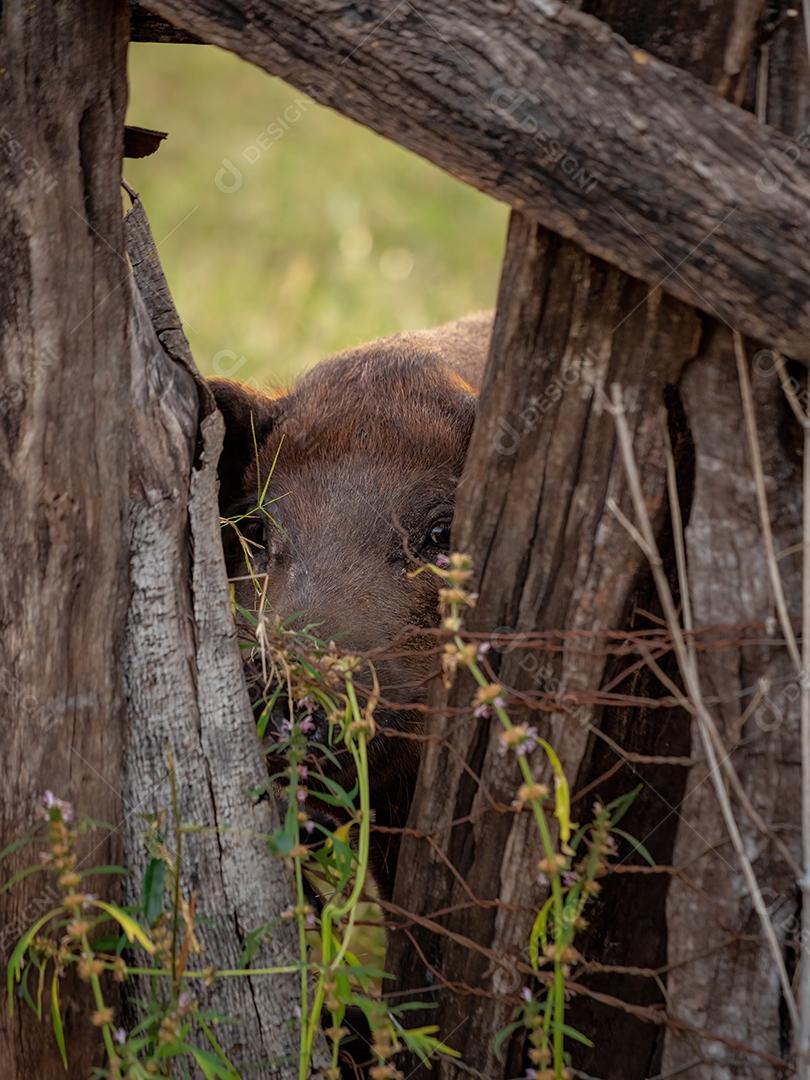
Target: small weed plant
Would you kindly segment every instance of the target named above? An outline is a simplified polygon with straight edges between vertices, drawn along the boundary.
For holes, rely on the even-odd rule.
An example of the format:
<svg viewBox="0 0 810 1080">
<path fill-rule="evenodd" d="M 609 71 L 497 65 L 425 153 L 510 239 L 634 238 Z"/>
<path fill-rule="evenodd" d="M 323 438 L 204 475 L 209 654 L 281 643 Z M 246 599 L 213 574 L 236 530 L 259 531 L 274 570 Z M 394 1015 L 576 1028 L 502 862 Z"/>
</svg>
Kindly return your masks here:
<svg viewBox="0 0 810 1080">
<path fill-rule="evenodd" d="M 533 725 L 511 721 L 505 688 L 488 677 L 483 667 L 490 645 L 465 641 L 462 635 L 462 612 L 475 604 L 476 596 L 469 590 L 474 571 L 467 555 L 455 554 L 429 569 L 443 578 L 440 599 L 442 626 L 449 638 L 445 645 L 442 662 L 445 684 L 449 686 L 460 668 L 469 672 L 477 686 L 472 706 L 475 717 L 496 719 L 500 726 L 501 752 L 515 755 L 521 779 L 515 801 L 517 808 L 529 807 L 537 827 L 542 853 L 536 868 L 538 883 L 549 892 L 535 919 L 527 948 L 532 970 L 540 976 L 550 973 L 542 982 L 543 989 L 538 999 L 530 987 L 524 987 L 513 1021 L 498 1033 L 494 1041 L 497 1051 L 517 1029 L 526 1028 L 530 1045 L 527 1080 L 566 1080 L 571 1076 L 566 1039 L 592 1045 L 585 1035 L 565 1023 L 566 981 L 572 966 L 581 959 L 575 945 L 576 935 L 588 926 L 584 914 L 588 900 L 602 891 L 599 879 L 607 875 L 616 847 L 614 834 L 622 835 L 649 863 L 653 861 L 642 845 L 617 826 L 639 792 L 637 788 L 606 806 L 596 803 L 592 823 L 578 828 L 570 819 L 570 788 L 558 755 Z M 533 759 L 538 748 L 544 753 L 553 782 L 553 789 L 537 779 Z"/>
<path fill-rule="evenodd" d="M 283 807 L 279 828 L 265 840 L 269 851 L 290 866 L 295 900 L 282 917 L 296 924 L 298 952 L 285 967 L 251 967 L 267 927 L 250 934 L 238 969 L 205 967 L 204 933 L 195 925 L 195 897 L 183 887 L 183 835 L 200 825 L 180 821 L 176 770 L 169 754 L 172 807 L 145 820 L 146 860 L 137 904 L 122 905 L 95 895 L 85 885 L 101 875 L 127 874 L 122 866 L 84 867 L 77 854 L 80 837 L 103 823 L 76 819 L 73 807 L 47 791 L 36 828 L 0 853 L 0 861 L 30 844 L 39 848 L 38 861 L 13 875 L 0 888 L 3 892 L 35 873 L 49 875 L 54 902 L 19 938 L 7 966 L 8 1009 L 22 1002 L 41 1019 L 46 1012 L 66 1070 L 69 1064 L 59 987 L 70 970 L 87 988 L 87 1009 L 102 1043 L 105 1063 L 93 1076 L 133 1080 L 188 1075 L 190 1067 L 209 1080 L 239 1077 L 216 1032 L 228 1018 L 202 1006 L 199 991 L 224 978 L 298 975 L 298 1002 L 292 1007 L 299 1026 L 298 1080 L 311 1077 L 318 1033 L 326 1035 L 329 1061 L 321 1080 L 339 1080 L 345 1043 L 359 1016 L 367 1038 L 361 1073 L 373 1080 L 401 1079 L 396 1059 L 404 1050 L 426 1062 L 437 1054 L 460 1055 L 442 1042 L 436 1026 L 406 1027 L 406 1014 L 426 1003 L 387 1004 L 380 991 L 387 976 L 373 956 L 383 949 L 363 941 L 359 924 L 374 898 L 368 872 L 371 820 L 368 744 L 374 737 L 378 685 L 372 664 L 318 639 L 313 626 L 297 630 L 263 612 L 267 576 L 250 570 L 257 600 L 250 610 L 233 603 L 248 637 L 246 665 L 253 671 L 257 732 L 268 758 L 267 788 Z M 534 872 L 545 893 L 526 948 L 539 991 L 525 987 L 511 1023 L 495 1036 L 496 1050 L 520 1028 L 527 1031 L 530 1078 L 557 1080 L 569 1076 L 569 1041 L 589 1041 L 566 1023 L 566 977 L 579 958 L 575 937 L 584 928 L 586 903 L 599 892 L 615 849 L 614 835 L 636 792 L 596 810 L 585 828 L 571 823 L 569 786 L 557 754 L 536 728 L 510 719 L 506 690 L 487 675 L 486 646 L 464 640 L 461 615 L 474 604 L 471 561 L 461 554 L 415 571 L 439 574 L 442 625 L 447 637 L 441 663 L 446 684 L 465 668 L 477 685 L 471 708 L 478 719 L 492 717 L 499 725 L 502 750 L 516 759 L 519 780 L 515 803 L 533 813 L 542 854 Z M 254 544 L 240 532 L 244 515 L 222 521 L 237 534 L 248 567 L 252 567 Z M 118 1005 L 122 988 L 138 1020 L 126 1027 Z M 265 480 L 253 509 L 272 521 Z M 553 789 L 537 778 L 536 751 L 543 752 Z"/>
</svg>

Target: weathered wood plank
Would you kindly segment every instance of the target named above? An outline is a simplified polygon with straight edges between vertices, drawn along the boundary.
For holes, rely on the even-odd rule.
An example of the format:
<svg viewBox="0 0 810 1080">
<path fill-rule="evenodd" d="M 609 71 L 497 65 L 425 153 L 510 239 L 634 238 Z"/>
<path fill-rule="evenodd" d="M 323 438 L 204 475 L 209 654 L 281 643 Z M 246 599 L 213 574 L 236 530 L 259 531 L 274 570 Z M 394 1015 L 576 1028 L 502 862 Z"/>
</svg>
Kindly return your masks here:
<svg viewBox="0 0 810 1080">
<path fill-rule="evenodd" d="M 644 302 L 644 287 L 515 213 L 511 223 L 488 376 L 458 504 L 455 546 L 473 555 L 480 597 L 468 625 L 480 631 L 509 627 L 516 635 L 558 628 L 596 632 L 623 626 L 644 565 L 604 503 L 609 495 L 621 501 L 626 488 L 614 447 L 612 420 L 599 405 L 600 393 L 614 380 L 635 388 L 633 421 L 650 509 L 659 525 L 664 515 L 661 449 L 666 420 L 662 393 L 698 349 L 701 327 L 697 313 L 668 296 Z M 521 987 L 533 914 L 544 899 L 533 869 L 542 855 L 532 816 L 492 812 L 490 799 L 509 807 L 520 783 L 514 757 L 501 755 L 496 723 L 459 717 L 454 708 L 469 706 L 474 688 L 464 678 L 450 694 L 450 711 L 430 720 L 430 733 L 443 741 L 427 745 L 409 824 L 419 836 L 405 836 L 394 902 L 418 913 L 459 909 L 437 920 L 448 930 L 484 944 L 503 960 L 503 969 L 449 939 L 411 927 L 425 954 L 452 984 L 483 993 L 445 991 L 431 1019 L 480 1077 L 511 1077 L 521 1074 L 521 1038 L 515 1037 L 502 1063 L 494 1056 L 493 1037 L 510 1019 Z M 519 635 L 515 647 L 490 656 L 501 682 L 522 694 L 544 693 L 561 702 L 553 714 L 517 711 L 515 719 L 537 725 L 559 753 L 575 790 L 604 770 L 591 726 L 599 726 L 632 750 L 688 756 L 688 725 L 659 711 L 622 716 L 619 711 L 571 703 L 571 696 L 603 686 L 610 663 L 598 641 L 569 644 L 560 656 L 521 648 Z M 656 1028 L 613 1010 L 593 1008 L 584 1027 L 597 1046 L 597 1062 L 577 1063 L 594 1075 L 640 1080 L 659 1036 Z M 665 961 L 664 881 L 638 883 L 624 877 L 619 905 L 641 904 L 647 921 L 644 935 L 610 926 L 610 960 L 657 967 Z M 665 823 L 669 802 L 682 796 L 682 768 L 622 770 L 612 794 L 625 793 L 645 779 L 655 784 L 638 801 L 628 827 L 643 834 Z M 403 933 L 392 936 L 388 967 L 398 973 L 397 991 L 422 987 L 430 980 L 422 960 Z M 651 849 L 664 864 L 670 859 L 674 823 L 659 830 Z M 600 918 L 588 958 L 600 958 L 608 923 Z M 461 1080 L 466 1071 L 442 1059 L 437 1076 Z M 655 986 L 633 990 L 638 1005 L 656 1002 Z M 588 819 L 591 801 L 576 809 L 578 821 Z M 614 978 L 609 994 L 631 993 Z M 609 921 L 615 900 L 608 896 L 603 914 Z M 600 1071 L 615 1057 L 617 1072 Z M 538 759 L 538 777 L 551 784 Z M 436 849 L 417 837 L 433 835 Z M 469 903 L 471 895 L 497 905 Z M 635 316 L 616 326 L 635 307 Z M 445 855 L 458 876 L 448 872 Z"/>
<path fill-rule="evenodd" d="M 665 555 L 672 553 L 666 513 L 663 444 L 668 421 L 682 463 L 683 516 L 689 520 L 693 471 L 688 417 L 694 424 L 698 446 L 699 520 L 692 544 L 703 621 L 762 620 L 769 612 L 756 526 L 743 502 L 738 402 L 726 328 L 658 292 L 646 300 L 640 284 L 539 229 L 522 215 L 513 215 L 488 373 L 457 511 L 455 546 L 472 554 L 480 575 L 478 604 L 468 623 L 477 630 L 604 629 L 645 625 L 643 612 L 657 609 L 643 558 L 605 506 L 609 495 L 627 508 L 625 472 L 616 454 L 612 419 L 601 408 L 602 390 L 619 381 L 627 395 L 635 448 L 647 503 Z M 621 675 L 621 661 L 608 662 L 596 643 L 565 646 L 560 657 L 533 653 L 518 646 L 490 658 L 502 682 L 520 692 L 556 696 L 559 710 L 516 716 L 540 726 L 560 754 L 576 790 L 597 786 L 574 810 L 577 821 L 587 820 L 595 793 L 605 800 L 644 784 L 626 824 L 664 868 L 675 861 L 688 880 L 664 873 L 608 878 L 580 944 L 585 958 L 638 972 L 574 970 L 578 991 L 570 1004 L 572 1023 L 596 1043 L 593 1051 L 575 1047 L 575 1064 L 589 1075 L 618 1080 L 637 1080 L 690 1066 L 695 1079 L 746 1076 L 789 1053 L 779 1020 L 779 983 L 765 950 L 752 940 L 757 931 L 733 858 L 726 864 L 714 793 L 705 784 L 678 810 L 689 826 L 672 810 L 705 773 L 698 763 L 687 789 L 692 723 L 682 711 L 603 708 L 573 704 L 570 695 L 594 690 Z M 532 916 L 543 896 L 532 874 L 539 848 L 528 816 L 493 813 L 489 798 L 507 806 L 515 795 L 516 770 L 499 755 L 491 722 L 460 719 L 454 708 L 468 706 L 473 690 L 465 680 L 450 695 L 451 711 L 432 720 L 418 785 L 394 898 L 400 911 L 430 915 L 447 931 L 485 945 L 487 956 L 416 924 L 405 931 L 392 935 L 388 967 L 399 975 L 394 997 L 448 979 L 429 1018 L 463 1054 L 464 1066 L 441 1060 L 417 1077 L 517 1076 L 526 1066 L 519 1035 L 498 1063 L 491 1042 L 517 1003 Z M 660 0 L 650 9 L 613 0 L 591 0 L 587 7 L 625 27 L 682 62 L 730 94 L 745 82 L 759 8 L 730 1 L 712 8 L 711 49 L 682 28 L 689 12 L 678 0 Z M 786 724 L 738 753 L 750 794 L 771 820 L 779 820 L 780 778 L 795 791 L 796 729 Z M 724 697 L 723 719 L 732 733 L 741 695 L 760 675 L 784 682 L 783 662 L 755 650 L 733 650 L 704 662 L 711 689 Z M 762 422 L 773 449 L 767 460 L 781 510 L 780 549 L 794 541 L 796 479 L 778 446 L 785 419 L 771 395 Z M 772 844 L 745 826 L 765 881 L 791 914 L 790 874 Z M 662 691 L 656 679 L 643 672 L 616 682 L 614 689 L 655 699 Z M 736 926 L 741 912 L 752 941 L 724 951 L 722 932 Z M 616 745 L 636 754 L 678 756 L 681 765 L 623 762 Z M 668 960 L 676 965 L 664 995 L 656 981 L 642 972 L 664 970 Z M 587 997 L 588 990 L 628 1003 L 624 1010 Z M 676 390 L 686 370 L 686 413 Z M 712 611 L 710 589 L 729 600 Z M 707 535 L 714 528 L 719 543 L 716 559 Z M 706 840 L 720 847 L 698 860 Z"/>
<path fill-rule="evenodd" d="M 236 968 L 248 934 L 264 926 L 267 936 L 251 962 L 254 968 L 295 964 L 298 952 L 294 923 L 281 921 L 281 913 L 295 903 L 291 879 L 284 864 L 270 856 L 265 840 L 279 824 L 275 801 L 250 794 L 266 784 L 267 773 L 253 724 L 229 602 L 218 521 L 216 469 L 224 428 L 210 391 L 197 372 L 165 281 L 142 206 L 137 200 L 127 219 L 128 251 L 137 288 L 134 325 L 130 528 L 131 594 L 125 662 L 128 710 L 124 803 L 139 810 L 126 819 L 125 851 L 136 882 L 145 859 L 142 841 L 143 815 L 170 809 L 167 747 L 176 765 L 181 820 L 204 828 L 184 837 L 182 886 L 196 898 L 205 966 Z M 293 1011 L 297 996 L 296 976 L 218 979 L 202 1003 L 236 1020 L 218 1029 L 218 1038 L 242 1074 L 285 1080 L 296 1071 L 298 1033 Z"/>
<path fill-rule="evenodd" d="M 699 81 L 628 43 L 595 18 L 556 0 L 529 0 L 483 5 L 467 0 L 372 0 L 359 6 L 338 0 L 238 0 L 224 7 L 213 0 L 149 0 L 148 9 L 210 42 L 233 51 L 477 187 L 505 201 L 608 262 L 797 357 L 810 358 L 810 274 L 805 242 L 810 226 L 810 160 L 795 143 L 732 106 Z"/>
<path fill-rule="evenodd" d="M 126 5 L 102 0 L 67 0 L 56 5 L 5 4 L 0 12 L 0 494 L 0 762 L 2 766 L 0 848 L 30 830 L 45 789 L 74 803 L 77 815 L 115 823 L 121 820 L 121 749 L 124 714 L 121 671 L 126 609 L 127 418 L 129 390 L 128 295 L 119 183 L 126 94 Z M 41 1024 L 21 1000 L 12 1014 L 0 1009 L 0 1060 L 4 1078 L 51 1080 L 66 1076 L 48 1020 Z M 99 1062 L 99 1030 L 91 1026 L 87 987 L 68 974 L 60 985 L 72 1076 L 87 1076 Z M 0 939 L 3 961 L 35 919 L 54 906 L 56 884 L 37 874 L 0 897 Z M 79 855 L 81 868 L 120 862 L 120 831 L 85 836 Z M 37 860 L 30 848 L 2 862 L 2 880 Z M 111 877 L 87 881 L 87 888 L 110 895 Z"/>
<path fill-rule="evenodd" d="M 141 4 L 131 3 L 131 40 L 135 42 L 150 42 L 180 44 L 199 44 L 203 43 L 196 36 L 174 26 L 169 22 L 148 12 Z"/>
<path fill-rule="evenodd" d="M 688 775 L 689 798 L 682 804 L 674 861 L 689 868 L 688 879 L 673 878 L 667 899 L 669 991 L 683 1020 L 735 1038 L 762 1051 L 789 1057 L 796 1047 L 785 1010 L 777 970 L 766 947 L 738 865 L 717 822 L 717 802 L 703 762 L 696 762 Z M 755 494 L 731 334 L 717 326 L 705 341 L 700 361 L 689 368 L 682 381 L 683 400 L 695 447 L 694 497 L 686 538 L 693 613 L 696 624 L 769 622 L 775 612 Z M 799 889 L 773 836 L 783 839 L 799 862 L 801 779 L 799 678 L 783 645 L 749 645 L 705 656 L 699 666 L 705 695 L 717 703 L 713 711 L 743 788 L 775 835 L 762 835 L 740 808 L 738 820 L 789 968 L 806 956 Z M 752 389 L 779 566 L 790 611 L 799 624 L 802 594 L 800 545 L 802 529 L 800 437 L 783 394 L 772 354 L 749 345 Z M 810 121 L 806 43 L 799 23 L 783 23 L 771 41 L 761 75 L 768 83 L 768 118 L 798 136 Z M 715 1053 L 687 1072 L 698 1080 L 745 1080 L 752 1075 L 749 1061 Z M 696 1061 L 696 1041 L 670 1031 L 664 1041 L 662 1073 L 678 1073 Z"/>
</svg>

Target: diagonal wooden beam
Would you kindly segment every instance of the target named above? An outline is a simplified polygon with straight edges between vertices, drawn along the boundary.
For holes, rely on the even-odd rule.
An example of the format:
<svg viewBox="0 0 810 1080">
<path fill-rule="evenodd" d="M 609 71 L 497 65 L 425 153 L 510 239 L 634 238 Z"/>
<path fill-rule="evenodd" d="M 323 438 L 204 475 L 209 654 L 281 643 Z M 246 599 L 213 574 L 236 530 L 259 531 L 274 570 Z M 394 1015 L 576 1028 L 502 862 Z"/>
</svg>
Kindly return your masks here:
<svg viewBox="0 0 810 1080">
<path fill-rule="evenodd" d="M 526 0 L 484 5 L 468 0 L 369 0 L 361 5 L 327 0 L 236 0 L 224 6 L 211 0 L 148 0 L 146 7 L 183 30 L 236 53 L 489 194 L 503 200 L 618 267 L 796 357 L 810 360 L 810 263 L 805 254 L 810 229 L 810 157 L 801 146 L 729 104 L 696 79 L 628 43 L 600 21 L 555 0 Z"/>
<path fill-rule="evenodd" d="M 174 26 L 165 20 L 148 12 L 139 3 L 130 3 L 130 39 L 135 42 L 152 42 L 178 44 L 202 44 L 199 38 Z"/>
</svg>

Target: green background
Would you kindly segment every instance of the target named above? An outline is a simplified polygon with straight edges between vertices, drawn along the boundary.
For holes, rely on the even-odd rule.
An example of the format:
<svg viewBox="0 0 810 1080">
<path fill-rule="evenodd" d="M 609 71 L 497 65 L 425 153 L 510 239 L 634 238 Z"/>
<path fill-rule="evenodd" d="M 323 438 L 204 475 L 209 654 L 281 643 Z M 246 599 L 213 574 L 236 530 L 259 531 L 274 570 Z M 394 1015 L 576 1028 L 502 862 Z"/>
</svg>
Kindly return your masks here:
<svg viewBox="0 0 810 1080">
<path fill-rule="evenodd" d="M 134 44 L 130 51 L 130 123 L 170 132 L 156 156 L 125 163 L 125 177 L 140 193 L 151 220 L 160 256 L 200 370 L 270 384 L 286 384 L 295 372 L 344 347 L 390 333 L 433 325 L 494 304 L 506 225 L 507 209 L 371 132 L 312 102 L 304 95 L 233 56 L 212 47 Z M 239 172 L 222 165 L 227 159 Z"/>
</svg>

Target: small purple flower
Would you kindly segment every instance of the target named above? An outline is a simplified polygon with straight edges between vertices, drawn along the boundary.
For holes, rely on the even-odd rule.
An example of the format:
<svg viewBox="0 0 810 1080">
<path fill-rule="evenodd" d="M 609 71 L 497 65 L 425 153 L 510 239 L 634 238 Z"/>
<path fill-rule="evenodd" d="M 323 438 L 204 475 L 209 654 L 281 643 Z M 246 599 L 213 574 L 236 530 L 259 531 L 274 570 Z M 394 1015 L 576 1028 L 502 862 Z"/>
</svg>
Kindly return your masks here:
<svg viewBox="0 0 810 1080">
<path fill-rule="evenodd" d="M 311 819 L 307 819 L 303 824 L 303 826 L 307 834 L 310 835 L 314 832 L 315 824 Z"/>
<path fill-rule="evenodd" d="M 474 708 L 473 714 L 475 718 L 487 719 L 492 716 L 491 710 L 488 704 L 483 703 Z"/>
<path fill-rule="evenodd" d="M 308 735 L 313 733 L 316 729 L 316 725 L 311 715 L 306 715 L 300 722 L 300 729 L 303 734 Z"/>
<path fill-rule="evenodd" d="M 528 755 L 536 748 L 537 744 L 538 733 L 536 727 L 528 727 L 522 740 L 515 748 L 516 754 L 520 757 Z"/>
<path fill-rule="evenodd" d="M 567 871 L 562 874 L 562 881 L 565 887 L 570 887 L 577 883 L 579 879 L 578 873 L 571 871 Z"/>
<path fill-rule="evenodd" d="M 307 695 L 298 701 L 298 709 L 307 713 L 311 713 L 315 708 L 315 703 L 314 699 L 311 695 Z"/>
<path fill-rule="evenodd" d="M 307 928 L 312 929 L 316 927 L 317 923 L 316 917 L 314 913 L 311 912 L 306 915 L 305 923 Z"/>
<path fill-rule="evenodd" d="M 178 998 L 178 1006 L 182 1009 L 188 1009 L 192 1003 L 193 1000 L 191 995 L 187 992 L 182 992 Z"/>
<path fill-rule="evenodd" d="M 298 769 L 298 775 L 300 780 L 303 781 L 307 780 L 308 776 L 308 768 L 304 765 L 300 765 Z"/>
<path fill-rule="evenodd" d="M 81 904 L 82 910 L 88 910 L 92 905 L 92 903 L 98 899 L 97 895 L 92 893 L 86 893 L 83 900 Z"/>
<path fill-rule="evenodd" d="M 537 1080 L 538 1074 L 536 1070 L 532 1068 L 527 1068 L 525 1080 Z"/>
<path fill-rule="evenodd" d="M 300 1021 L 302 1016 L 301 1007 L 296 1003 L 293 1008 L 294 1015 L 296 1019 Z"/>
<path fill-rule="evenodd" d="M 308 794 L 305 788 L 299 788 L 296 793 L 296 797 L 299 803 L 302 803 L 306 801 Z"/>
<path fill-rule="evenodd" d="M 528 1003 L 532 1001 L 532 994 L 531 990 L 527 985 L 521 989 L 520 994 L 521 997 L 524 1002 Z"/>
<path fill-rule="evenodd" d="M 113 1038 L 117 1044 L 122 1045 L 126 1042 L 127 1037 L 127 1033 L 123 1027 L 119 1027 L 113 1034 Z"/>
<path fill-rule="evenodd" d="M 495 707 L 503 709 L 506 708 L 506 700 L 502 697 L 499 696 L 495 698 L 493 703 Z"/>
<path fill-rule="evenodd" d="M 56 797 L 50 790 L 46 790 L 42 798 L 42 804 L 46 811 L 54 809 L 59 810 L 64 821 L 70 823 L 73 819 L 73 808 L 71 804 Z"/>
<path fill-rule="evenodd" d="M 443 553 L 439 553 L 436 558 L 436 565 L 440 568 L 447 568 L 450 564 L 450 560 L 448 555 Z"/>
<path fill-rule="evenodd" d="M 491 649 L 491 642 L 481 642 L 478 647 L 477 654 L 479 659 L 483 658 Z"/>
<path fill-rule="evenodd" d="M 292 724 L 288 717 L 282 721 L 280 725 L 279 732 L 282 737 L 289 737 L 292 733 Z"/>
<path fill-rule="evenodd" d="M 541 873 L 537 875 L 537 884 L 544 887 L 548 887 L 550 883 L 548 878 L 545 874 Z"/>
</svg>

